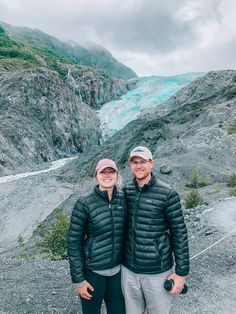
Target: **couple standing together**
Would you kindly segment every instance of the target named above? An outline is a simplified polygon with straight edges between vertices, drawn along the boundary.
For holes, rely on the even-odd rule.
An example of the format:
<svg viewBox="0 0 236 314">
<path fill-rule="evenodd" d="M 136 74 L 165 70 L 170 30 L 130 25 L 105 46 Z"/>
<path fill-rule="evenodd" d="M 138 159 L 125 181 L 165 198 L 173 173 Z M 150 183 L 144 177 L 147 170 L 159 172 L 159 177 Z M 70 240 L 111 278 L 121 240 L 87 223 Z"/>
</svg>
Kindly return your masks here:
<svg viewBox="0 0 236 314">
<path fill-rule="evenodd" d="M 189 256 L 187 232 L 181 207 L 179 196 L 172 187 L 155 177 L 151 171 L 154 163 L 152 154 L 148 148 L 140 146 L 132 150 L 129 157 L 129 162 L 134 179 L 121 190 L 119 188 L 120 176 L 115 162 L 108 159 L 101 160 L 97 163 L 95 175 L 98 184 L 88 195 L 80 197 L 76 203 L 72 212 L 68 243 L 68 254 L 72 279 L 81 298 L 83 314 L 100 314 L 102 302 L 104 300 L 108 314 L 141 314 L 145 312 L 149 314 L 163 314 L 169 312 L 171 297 L 180 293 L 185 282 L 185 277 L 189 271 Z M 164 289 L 164 282 L 167 278 L 173 280 L 175 284 L 170 293 Z"/>
</svg>

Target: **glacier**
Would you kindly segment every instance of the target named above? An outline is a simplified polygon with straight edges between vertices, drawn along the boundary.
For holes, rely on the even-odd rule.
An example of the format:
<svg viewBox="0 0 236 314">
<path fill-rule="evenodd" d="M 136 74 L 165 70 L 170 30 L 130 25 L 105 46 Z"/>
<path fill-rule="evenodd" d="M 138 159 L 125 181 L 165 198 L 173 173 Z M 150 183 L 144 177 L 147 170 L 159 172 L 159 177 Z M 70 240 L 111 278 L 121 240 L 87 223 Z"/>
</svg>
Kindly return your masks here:
<svg viewBox="0 0 236 314">
<path fill-rule="evenodd" d="M 136 87 L 124 95 L 118 100 L 109 102 L 103 105 L 101 109 L 97 111 L 100 121 L 102 133 L 102 141 L 104 141 L 122 128 L 131 121 L 137 118 L 140 113 L 146 109 L 155 107 L 162 102 L 169 98 L 184 86 L 199 77 L 204 75 L 206 73 L 188 73 L 174 76 L 158 76 L 142 77 L 137 79 Z"/>
</svg>

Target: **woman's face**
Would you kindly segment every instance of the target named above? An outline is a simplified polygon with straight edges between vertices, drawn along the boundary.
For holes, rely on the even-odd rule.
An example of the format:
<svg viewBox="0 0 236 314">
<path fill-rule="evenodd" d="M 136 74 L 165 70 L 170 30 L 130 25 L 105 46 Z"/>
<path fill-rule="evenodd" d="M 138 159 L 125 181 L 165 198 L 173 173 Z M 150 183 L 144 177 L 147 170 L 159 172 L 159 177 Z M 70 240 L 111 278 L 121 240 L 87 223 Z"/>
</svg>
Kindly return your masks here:
<svg viewBox="0 0 236 314">
<path fill-rule="evenodd" d="M 118 176 L 117 172 L 114 169 L 110 168 L 105 168 L 100 172 L 96 174 L 96 178 L 98 182 L 100 191 L 101 190 L 106 190 L 114 187 L 114 186 L 117 182 Z"/>
</svg>

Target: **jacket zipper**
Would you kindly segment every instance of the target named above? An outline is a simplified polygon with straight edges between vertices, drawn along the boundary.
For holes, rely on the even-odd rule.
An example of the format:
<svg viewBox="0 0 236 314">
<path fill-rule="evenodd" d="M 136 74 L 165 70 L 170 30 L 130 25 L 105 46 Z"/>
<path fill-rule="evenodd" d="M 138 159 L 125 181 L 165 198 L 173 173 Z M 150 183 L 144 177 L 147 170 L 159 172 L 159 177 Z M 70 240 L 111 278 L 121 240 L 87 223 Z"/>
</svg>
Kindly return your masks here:
<svg viewBox="0 0 236 314">
<path fill-rule="evenodd" d="M 139 205 L 138 207 L 138 202 L 140 197 L 141 191 L 139 191 L 136 198 L 136 204 L 134 214 L 132 226 L 132 230 L 133 242 L 133 253 L 132 251 L 133 255 L 132 253 L 133 258 L 133 262 L 134 264 L 136 259 L 135 248 L 135 240 L 134 242 L 136 234 L 135 229 L 135 224 L 137 212 Z"/>
<path fill-rule="evenodd" d="M 161 266 L 161 270 L 163 267 L 163 262 L 162 257 L 159 250 L 157 240 L 155 240 L 155 245 L 156 251 L 160 259 Z"/>
<path fill-rule="evenodd" d="M 90 261 L 91 257 L 92 242 L 94 240 L 91 238 L 90 238 L 89 242 L 90 240 L 88 247 L 88 253 L 87 260 Z"/>
<path fill-rule="evenodd" d="M 114 217 L 111 203 L 109 201 L 109 204 L 108 204 L 111 216 L 112 222 L 112 239 L 113 243 L 112 248 L 112 262 L 113 262 L 115 254 L 115 232 L 114 227 L 115 229 L 114 224 Z"/>
</svg>

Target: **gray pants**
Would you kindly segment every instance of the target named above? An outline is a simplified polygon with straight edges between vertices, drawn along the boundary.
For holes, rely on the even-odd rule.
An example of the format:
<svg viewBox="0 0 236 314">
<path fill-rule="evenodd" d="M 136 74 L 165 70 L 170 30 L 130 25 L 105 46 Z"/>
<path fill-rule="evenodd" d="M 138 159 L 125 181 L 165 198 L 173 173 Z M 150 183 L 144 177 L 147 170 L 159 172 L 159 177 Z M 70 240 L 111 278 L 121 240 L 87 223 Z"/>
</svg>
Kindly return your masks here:
<svg viewBox="0 0 236 314">
<path fill-rule="evenodd" d="M 172 269 L 167 271 L 160 274 L 149 275 L 145 274 L 137 274 L 122 266 L 121 276 L 122 290 L 124 295 L 126 308 L 126 314 L 140 314 L 144 313 L 151 314 L 165 314 L 169 313 L 171 298 L 171 296 L 163 287 L 165 279 L 174 271 Z"/>
</svg>

